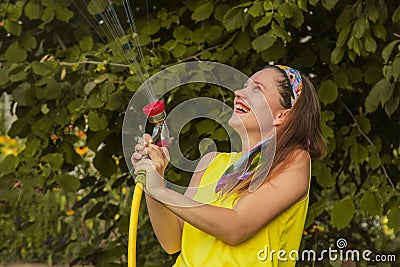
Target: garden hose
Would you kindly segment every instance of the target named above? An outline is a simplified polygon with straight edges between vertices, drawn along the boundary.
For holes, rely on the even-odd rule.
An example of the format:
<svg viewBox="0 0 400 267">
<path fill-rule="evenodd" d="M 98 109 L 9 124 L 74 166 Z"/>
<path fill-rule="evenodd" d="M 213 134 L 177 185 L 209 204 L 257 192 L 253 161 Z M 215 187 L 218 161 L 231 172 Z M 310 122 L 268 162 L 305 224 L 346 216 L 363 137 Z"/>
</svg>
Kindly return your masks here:
<svg viewBox="0 0 400 267">
<path fill-rule="evenodd" d="M 135 186 L 132 200 L 130 217 L 128 241 L 128 267 L 136 267 L 136 246 L 137 238 L 138 220 L 140 204 L 144 186 L 145 185 L 138 181 Z M 137 178 L 139 176 L 144 176 L 145 179 L 145 173 L 137 174 Z"/>
<path fill-rule="evenodd" d="M 131 206 L 128 240 L 128 267 L 136 267 L 136 247 L 137 239 L 138 221 L 139 211 L 141 199 L 145 184 L 146 178 L 146 171 L 141 171 L 136 175 L 135 180 L 136 184 L 134 190 Z M 169 143 L 169 137 L 163 132 L 164 122 L 166 115 L 164 107 L 164 103 L 161 101 L 157 101 L 149 104 L 144 107 L 143 111 L 148 117 L 149 122 L 155 123 L 152 136 L 153 141 L 156 145 L 163 146 L 167 146 Z"/>
</svg>

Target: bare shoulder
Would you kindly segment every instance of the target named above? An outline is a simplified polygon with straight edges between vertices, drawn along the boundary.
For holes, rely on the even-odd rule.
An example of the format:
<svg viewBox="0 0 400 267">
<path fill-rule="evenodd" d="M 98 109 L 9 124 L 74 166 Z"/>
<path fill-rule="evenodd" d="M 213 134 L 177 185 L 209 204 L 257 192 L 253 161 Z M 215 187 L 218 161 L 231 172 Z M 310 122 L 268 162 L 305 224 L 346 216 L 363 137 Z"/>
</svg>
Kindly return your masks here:
<svg viewBox="0 0 400 267">
<path fill-rule="evenodd" d="M 294 169 L 304 169 L 309 170 L 310 166 L 310 163 L 311 159 L 309 154 L 308 151 L 301 149 L 299 149 L 294 151 L 292 156 L 291 159 L 291 164 L 289 164 L 289 169 L 290 171 L 291 167 Z"/>
<path fill-rule="evenodd" d="M 307 195 L 309 186 L 310 176 L 310 163 L 311 159 L 307 151 L 299 149 L 293 152 L 293 153 L 289 159 L 290 161 L 285 169 L 270 181 L 270 183 L 277 186 L 281 188 L 292 189 L 288 191 L 290 191 L 295 195 L 297 200 L 301 200 Z"/>
</svg>

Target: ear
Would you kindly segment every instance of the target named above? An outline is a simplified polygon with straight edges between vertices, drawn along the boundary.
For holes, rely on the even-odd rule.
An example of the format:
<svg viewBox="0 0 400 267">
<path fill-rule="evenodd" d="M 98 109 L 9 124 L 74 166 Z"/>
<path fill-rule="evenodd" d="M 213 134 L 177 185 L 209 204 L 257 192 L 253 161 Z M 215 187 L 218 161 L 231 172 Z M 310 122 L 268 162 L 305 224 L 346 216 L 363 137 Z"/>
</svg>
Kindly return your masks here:
<svg viewBox="0 0 400 267">
<path fill-rule="evenodd" d="M 290 110 L 291 109 L 285 109 L 280 111 L 279 111 L 276 116 L 273 123 L 275 127 L 276 126 L 280 126 L 284 121 L 287 115 Z"/>
</svg>

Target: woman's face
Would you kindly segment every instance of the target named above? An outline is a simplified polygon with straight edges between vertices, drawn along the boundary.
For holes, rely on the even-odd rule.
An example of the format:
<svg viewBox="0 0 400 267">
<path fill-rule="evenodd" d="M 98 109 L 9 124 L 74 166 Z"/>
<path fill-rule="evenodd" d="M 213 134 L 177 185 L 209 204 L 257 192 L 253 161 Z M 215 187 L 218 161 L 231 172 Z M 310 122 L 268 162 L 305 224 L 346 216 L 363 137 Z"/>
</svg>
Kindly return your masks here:
<svg viewBox="0 0 400 267">
<path fill-rule="evenodd" d="M 280 125 L 280 117 L 285 114 L 285 110 L 280 103 L 281 97 L 278 91 L 278 85 L 277 81 L 281 74 L 276 70 L 271 68 L 259 71 L 252 76 L 250 78 L 245 84 L 243 89 L 235 90 L 234 111 L 230 120 L 229 121 L 229 125 L 235 129 L 239 133 L 244 131 L 248 134 L 260 134 L 262 138 L 268 137 L 275 126 Z"/>
</svg>

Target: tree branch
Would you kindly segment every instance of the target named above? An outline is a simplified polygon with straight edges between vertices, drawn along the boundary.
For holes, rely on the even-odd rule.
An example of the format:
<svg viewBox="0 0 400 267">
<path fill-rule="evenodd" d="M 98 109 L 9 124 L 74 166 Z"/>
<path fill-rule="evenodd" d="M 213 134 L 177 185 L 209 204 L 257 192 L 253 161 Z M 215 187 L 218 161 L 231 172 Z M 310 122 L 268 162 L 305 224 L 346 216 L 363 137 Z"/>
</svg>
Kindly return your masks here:
<svg viewBox="0 0 400 267">
<path fill-rule="evenodd" d="M 200 52 L 199 52 L 196 54 L 180 60 L 178 60 L 178 62 L 182 62 L 187 61 L 193 59 L 198 60 L 196 61 L 201 61 L 198 59 L 198 55 L 199 57 L 203 52 L 208 51 L 221 47 L 221 45 L 215 45 L 217 46 L 210 47 Z"/>
<path fill-rule="evenodd" d="M 375 146 L 373 142 L 361 128 L 357 120 L 354 115 L 341 98 L 340 97 L 338 98 L 346 110 L 353 120 L 357 128 L 361 134 L 368 142 L 370 144 L 374 146 Z M 397 191 L 398 191 L 389 175 L 388 174 L 384 165 L 383 162 L 382 163 L 381 166 L 383 172 L 388 181 L 393 188 Z M 381 157 L 379 153 L 380 152 L 376 152 L 376 156 L 382 161 L 382 158 Z"/>
<path fill-rule="evenodd" d="M 60 65 L 65 66 L 72 66 L 84 64 L 88 64 L 103 65 L 115 66 L 119 67 L 130 68 L 130 65 L 125 64 L 111 63 L 104 62 L 90 61 L 81 61 L 77 62 L 59 62 Z"/>
</svg>

